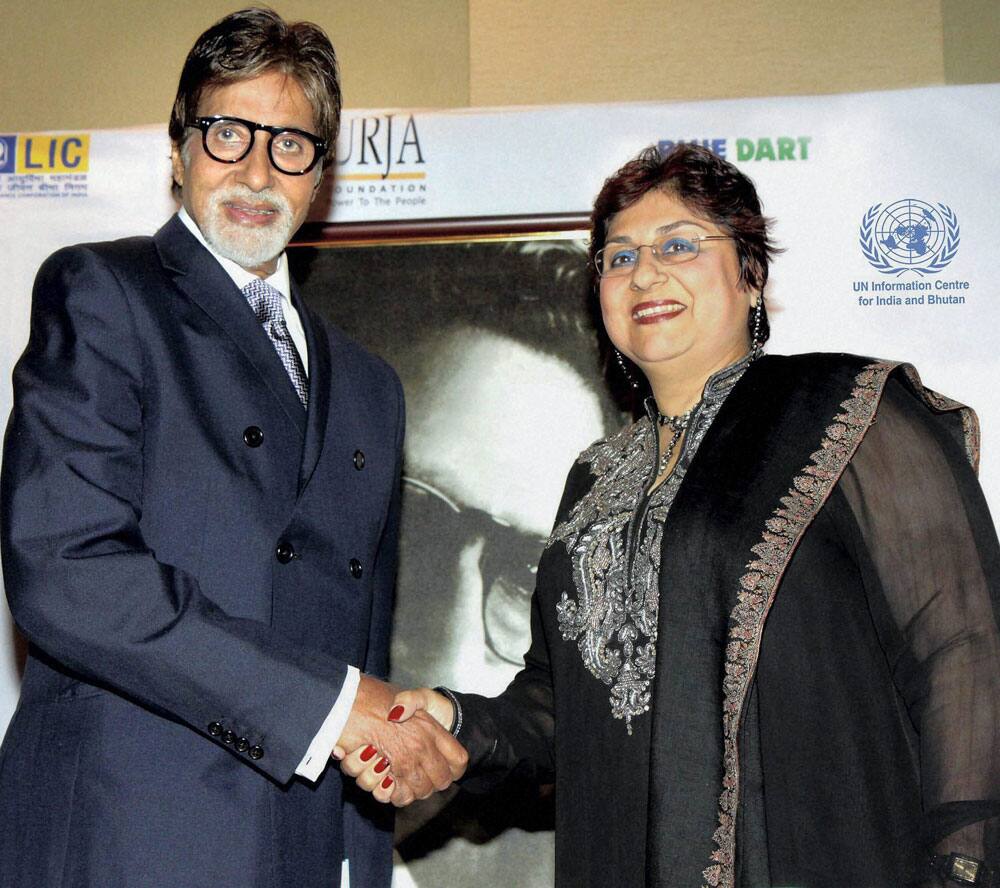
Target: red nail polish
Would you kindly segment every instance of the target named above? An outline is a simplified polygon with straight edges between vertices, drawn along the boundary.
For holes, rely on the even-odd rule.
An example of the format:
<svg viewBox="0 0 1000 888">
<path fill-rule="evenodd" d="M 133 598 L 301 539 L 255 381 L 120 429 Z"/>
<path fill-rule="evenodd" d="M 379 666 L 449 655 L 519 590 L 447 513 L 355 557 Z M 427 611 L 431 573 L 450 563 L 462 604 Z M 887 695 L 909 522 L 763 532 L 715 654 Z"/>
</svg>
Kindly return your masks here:
<svg viewBox="0 0 1000 888">
<path fill-rule="evenodd" d="M 373 770 L 376 773 L 380 773 L 387 769 L 389 765 L 388 759 L 382 758 L 375 766 Z"/>
<path fill-rule="evenodd" d="M 392 708 L 388 715 L 388 721 L 398 721 L 404 713 L 404 705 L 398 704 Z"/>
<path fill-rule="evenodd" d="M 393 778 L 391 776 L 387 776 L 382 782 L 381 787 L 387 790 L 391 786 L 393 782 Z"/>
<path fill-rule="evenodd" d="M 375 754 L 377 750 L 374 746 L 369 745 L 364 749 L 360 755 L 360 759 L 365 762 L 369 761 Z"/>
</svg>

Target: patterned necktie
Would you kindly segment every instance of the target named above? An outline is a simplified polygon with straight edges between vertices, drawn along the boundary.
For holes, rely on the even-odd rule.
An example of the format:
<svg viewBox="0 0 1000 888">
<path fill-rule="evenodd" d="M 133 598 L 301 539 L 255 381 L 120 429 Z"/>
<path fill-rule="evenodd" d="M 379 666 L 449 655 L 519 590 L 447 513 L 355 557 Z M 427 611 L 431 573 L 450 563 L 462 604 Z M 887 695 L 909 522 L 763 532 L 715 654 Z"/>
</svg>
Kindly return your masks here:
<svg viewBox="0 0 1000 888">
<path fill-rule="evenodd" d="M 242 290 L 259 323 L 263 326 L 289 376 L 303 406 L 308 406 L 308 385 L 301 358 L 290 335 L 281 306 L 282 297 L 280 292 L 259 278 L 254 278 L 251 282 L 245 285 Z"/>
</svg>

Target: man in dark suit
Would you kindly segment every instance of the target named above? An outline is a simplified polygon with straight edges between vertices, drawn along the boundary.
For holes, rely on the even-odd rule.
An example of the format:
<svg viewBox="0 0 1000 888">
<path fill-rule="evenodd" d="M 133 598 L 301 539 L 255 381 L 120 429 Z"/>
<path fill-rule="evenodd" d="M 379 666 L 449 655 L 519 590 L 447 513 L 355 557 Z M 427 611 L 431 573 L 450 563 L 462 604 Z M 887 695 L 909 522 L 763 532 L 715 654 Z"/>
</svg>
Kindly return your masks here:
<svg viewBox="0 0 1000 888">
<path fill-rule="evenodd" d="M 333 47 L 315 25 L 286 23 L 269 11 L 247 10 L 228 16 L 200 37 L 185 63 L 170 123 L 174 177 L 184 208 L 153 237 L 68 247 L 45 262 L 35 284 L 29 345 L 14 372 L 15 404 L 5 442 L 2 483 L 2 540 L 5 584 L 14 618 L 30 644 L 20 703 L 0 752 L 0 885 L 4 888 L 259 886 L 380 886 L 389 884 L 391 827 L 328 762 L 332 749 L 364 746 L 391 762 L 400 802 L 447 785 L 464 768 L 464 750 L 428 719 L 396 726 L 385 721 L 393 692 L 386 684 L 404 407 L 395 373 L 309 311 L 290 285 L 283 248 L 303 220 L 333 151 L 341 103 Z"/>
</svg>

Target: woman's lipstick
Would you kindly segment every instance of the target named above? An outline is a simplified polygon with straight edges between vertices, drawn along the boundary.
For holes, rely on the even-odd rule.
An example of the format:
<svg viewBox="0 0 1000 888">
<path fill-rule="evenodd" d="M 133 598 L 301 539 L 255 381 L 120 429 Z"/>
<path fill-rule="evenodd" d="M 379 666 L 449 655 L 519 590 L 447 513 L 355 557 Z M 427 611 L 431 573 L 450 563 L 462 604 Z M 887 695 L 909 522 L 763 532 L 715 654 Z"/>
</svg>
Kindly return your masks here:
<svg viewBox="0 0 1000 888">
<path fill-rule="evenodd" d="M 674 300 L 659 300 L 640 303 L 633 307 L 632 320 L 640 324 L 651 324 L 670 319 L 685 310 L 686 306 Z"/>
</svg>

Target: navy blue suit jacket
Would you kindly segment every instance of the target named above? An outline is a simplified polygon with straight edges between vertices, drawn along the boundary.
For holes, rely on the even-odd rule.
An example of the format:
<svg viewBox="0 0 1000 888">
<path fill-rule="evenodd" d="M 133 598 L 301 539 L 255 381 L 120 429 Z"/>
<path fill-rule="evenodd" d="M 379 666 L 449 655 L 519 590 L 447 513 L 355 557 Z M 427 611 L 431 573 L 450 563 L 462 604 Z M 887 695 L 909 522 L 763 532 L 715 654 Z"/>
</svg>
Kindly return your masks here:
<svg viewBox="0 0 1000 888">
<path fill-rule="evenodd" d="M 395 560 L 403 409 L 401 386 L 392 370 L 324 322 L 294 295 L 308 341 L 310 401 L 304 410 L 272 345 L 230 277 L 175 216 L 155 236 L 65 248 L 45 262 L 35 282 L 29 343 L 14 372 L 14 408 L 5 441 L 2 481 L 2 552 L 6 590 L 15 621 L 30 643 L 20 702 L 0 752 L 0 886 L 194 887 L 199 886 L 336 886 L 344 853 L 350 856 L 354 888 L 389 884 L 392 820 L 355 794 L 334 766 L 314 786 L 293 773 L 340 691 L 349 663 L 379 676 L 386 674 Z"/>
</svg>

